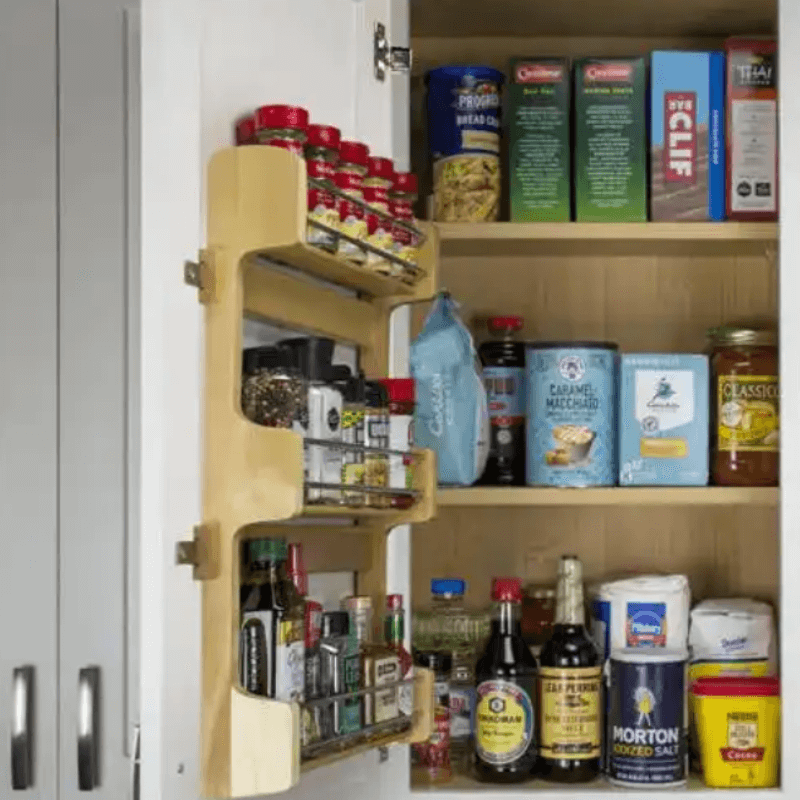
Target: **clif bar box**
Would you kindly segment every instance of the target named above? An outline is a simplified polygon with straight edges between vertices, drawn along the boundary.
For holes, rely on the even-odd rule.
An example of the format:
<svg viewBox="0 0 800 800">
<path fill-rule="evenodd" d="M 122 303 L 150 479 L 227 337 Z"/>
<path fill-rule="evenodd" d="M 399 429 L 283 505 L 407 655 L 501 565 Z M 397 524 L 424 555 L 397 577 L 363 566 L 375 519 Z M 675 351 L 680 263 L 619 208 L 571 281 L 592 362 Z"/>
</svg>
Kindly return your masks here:
<svg viewBox="0 0 800 800">
<path fill-rule="evenodd" d="M 663 221 L 720 221 L 725 219 L 725 191 L 726 177 L 724 131 L 725 123 L 725 55 L 721 52 L 654 51 L 651 56 L 650 148 L 651 166 L 651 219 Z"/>
<path fill-rule="evenodd" d="M 587 58 L 576 61 L 574 69 L 575 117 L 575 213 L 577 221 L 604 222 L 634 222 L 647 220 L 646 67 L 644 58 Z"/>
<path fill-rule="evenodd" d="M 506 103 L 509 164 L 510 220 L 514 222 L 569 221 L 571 217 L 570 96 L 570 76 L 568 60 L 559 58 L 520 58 L 511 60 Z"/>
<path fill-rule="evenodd" d="M 775 41 L 763 40 L 730 39 L 725 43 L 728 61 L 727 100 L 728 144 L 727 152 L 728 206 L 728 218 L 740 220 L 776 220 L 778 215 L 777 137 L 777 47 Z"/>
</svg>

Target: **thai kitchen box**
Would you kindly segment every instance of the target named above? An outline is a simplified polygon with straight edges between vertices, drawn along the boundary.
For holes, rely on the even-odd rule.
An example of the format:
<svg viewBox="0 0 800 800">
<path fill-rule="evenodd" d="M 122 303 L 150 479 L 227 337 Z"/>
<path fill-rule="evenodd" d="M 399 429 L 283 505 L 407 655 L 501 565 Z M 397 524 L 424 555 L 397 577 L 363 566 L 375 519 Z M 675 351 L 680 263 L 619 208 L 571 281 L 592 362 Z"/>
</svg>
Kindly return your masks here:
<svg viewBox="0 0 800 800">
<path fill-rule="evenodd" d="M 720 221 L 725 219 L 725 193 L 726 177 L 725 154 L 725 55 L 721 52 L 653 51 L 650 65 L 651 87 L 650 107 L 651 219 L 661 221 Z"/>
</svg>

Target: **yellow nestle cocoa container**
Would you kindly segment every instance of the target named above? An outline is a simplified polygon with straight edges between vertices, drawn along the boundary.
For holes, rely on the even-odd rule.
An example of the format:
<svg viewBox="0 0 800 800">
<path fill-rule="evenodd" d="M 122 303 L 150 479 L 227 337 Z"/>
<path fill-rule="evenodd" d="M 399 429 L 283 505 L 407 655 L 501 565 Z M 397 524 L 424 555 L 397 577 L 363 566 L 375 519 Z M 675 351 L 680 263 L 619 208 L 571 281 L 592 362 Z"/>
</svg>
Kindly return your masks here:
<svg viewBox="0 0 800 800">
<path fill-rule="evenodd" d="M 700 678 L 693 683 L 691 690 L 695 714 L 694 723 L 697 734 L 704 781 L 707 786 L 717 788 L 767 788 L 777 786 L 780 751 L 780 683 L 776 677 L 745 677 L 723 676 Z"/>
</svg>

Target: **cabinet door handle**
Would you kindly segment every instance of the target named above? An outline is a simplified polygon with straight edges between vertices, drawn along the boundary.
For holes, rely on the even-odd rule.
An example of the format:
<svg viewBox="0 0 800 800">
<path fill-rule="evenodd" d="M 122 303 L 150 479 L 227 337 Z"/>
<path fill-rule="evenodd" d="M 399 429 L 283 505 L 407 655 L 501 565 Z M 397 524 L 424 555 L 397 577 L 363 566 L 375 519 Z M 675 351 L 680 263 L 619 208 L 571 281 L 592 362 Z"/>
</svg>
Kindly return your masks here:
<svg viewBox="0 0 800 800">
<path fill-rule="evenodd" d="M 78 706 L 78 769 L 79 791 L 91 791 L 99 785 L 99 750 L 100 692 L 100 667 L 93 666 L 81 669 L 79 673 Z"/>
<path fill-rule="evenodd" d="M 16 790 L 27 790 L 33 785 L 33 718 L 34 666 L 22 666 L 13 670 L 13 712 L 11 738 L 12 788 Z"/>
</svg>

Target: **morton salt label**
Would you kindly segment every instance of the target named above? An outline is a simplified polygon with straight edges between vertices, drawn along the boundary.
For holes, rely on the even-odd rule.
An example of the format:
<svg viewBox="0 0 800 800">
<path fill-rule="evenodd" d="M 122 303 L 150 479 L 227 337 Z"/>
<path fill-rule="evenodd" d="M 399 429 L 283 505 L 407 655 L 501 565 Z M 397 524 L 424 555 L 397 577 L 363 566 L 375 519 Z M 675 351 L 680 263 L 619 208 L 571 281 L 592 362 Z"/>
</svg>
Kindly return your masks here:
<svg viewBox="0 0 800 800">
<path fill-rule="evenodd" d="M 480 682 L 476 691 L 475 736 L 475 745 L 478 757 L 486 763 L 499 766 L 510 765 L 527 755 L 534 742 L 534 716 L 531 696 L 525 688 L 515 683 L 499 679 Z"/>
<path fill-rule="evenodd" d="M 628 649 L 611 652 L 609 686 L 609 703 L 606 740 L 608 775 L 613 783 L 625 786 L 657 785 L 674 786 L 685 783 L 687 775 L 687 656 L 685 651 L 645 651 Z"/>
<path fill-rule="evenodd" d="M 654 51 L 651 56 L 650 148 L 651 170 L 651 219 L 664 221 L 707 220 L 719 221 L 725 219 L 725 58 L 723 52 Z"/>
</svg>

